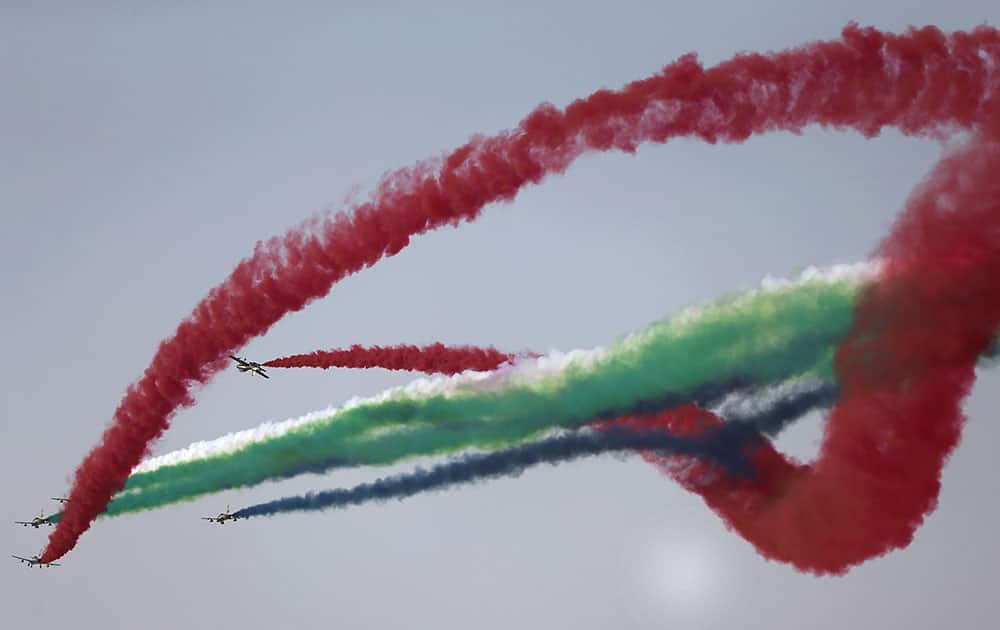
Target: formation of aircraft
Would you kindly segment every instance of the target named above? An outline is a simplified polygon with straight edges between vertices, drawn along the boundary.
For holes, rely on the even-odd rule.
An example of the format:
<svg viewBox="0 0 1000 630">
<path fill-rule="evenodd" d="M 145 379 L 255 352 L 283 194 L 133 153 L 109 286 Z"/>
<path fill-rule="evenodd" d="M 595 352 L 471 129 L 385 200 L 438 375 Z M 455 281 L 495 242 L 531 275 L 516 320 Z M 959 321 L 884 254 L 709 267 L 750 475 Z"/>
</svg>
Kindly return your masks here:
<svg viewBox="0 0 1000 630">
<path fill-rule="evenodd" d="M 29 521 L 14 521 L 15 524 L 19 524 L 25 526 L 31 526 L 37 529 L 42 525 L 52 526 L 51 516 L 46 517 L 43 509 L 38 516 Z M 60 563 L 46 563 L 41 561 L 39 555 L 32 556 L 31 558 L 27 558 L 15 555 L 11 556 L 23 564 L 27 564 L 29 567 L 34 566 L 40 567 L 60 566 Z M 61 497 L 51 497 L 52 500 L 65 504 L 71 501 L 67 498 Z"/>
<path fill-rule="evenodd" d="M 227 509 L 223 512 L 214 517 L 200 517 L 204 520 L 217 523 L 222 524 L 229 520 L 235 521 L 240 518 L 236 516 L 230 511 L 230 508 L 227 504 Z"/>
<path fill-rule="evenodd" d="M 46 563 L 41 561 L 39 555 L 36 555 L 30 558 L 26 558 L 15 555 L 11 556 L 18 560 L 23 564 L 27 564 L 29 567 L 36 566 L 40 568 L 54 566 L 62 566 L 58 563 Z"/>
<path fill-rule="evenodd" d="M 241 372 L 250 372 L 265 378 L 269 378 L 264 367 L 259 363 L 235 356 L 229 355 L 235 361 L 237 369 Z M 28 521 L 14 521 L 15 524 L 37 528 L 43 525 L 52 526 L 51 516 L 46 517 L 43 509 L 38 516 Z M 58 563 L 48 563 L 42 562 L 38 554 L 29 558 L 13 555 L 11 556 L 29 567 L 40 567 L 62 566 Z M 226 510 L 213 517 L 202 517 L 202 520 L 223 524 L 228 521 L 235 521 L 240 519 L 232 513 L 228 504 Z M 62 497 L 50 497 L 50 499 L 64 505 L 70 502 L 70 498 Z"/>
<path fill-rule="evenodd" d="M 264 367 L 259 363 L 247 360 L 243 358 L 231 355 L 230 356 L 236 363 L 237 369 L 241 372 L 250 372 L 256 374 L 265 378 L 269 378 Z"/>
<path fill-rule="evenodd" d="M 19 524 L 25 526 L 31 526 L 37 529 L 39 526 L 44 525 L 52 526 L 54 524 L 48 519 L 52 518 L 44 516 L 44 511 L 42 511 L 39 516 L 34 518 L 30 521 L 14 521 L 15 524 Z"/>
</svg>

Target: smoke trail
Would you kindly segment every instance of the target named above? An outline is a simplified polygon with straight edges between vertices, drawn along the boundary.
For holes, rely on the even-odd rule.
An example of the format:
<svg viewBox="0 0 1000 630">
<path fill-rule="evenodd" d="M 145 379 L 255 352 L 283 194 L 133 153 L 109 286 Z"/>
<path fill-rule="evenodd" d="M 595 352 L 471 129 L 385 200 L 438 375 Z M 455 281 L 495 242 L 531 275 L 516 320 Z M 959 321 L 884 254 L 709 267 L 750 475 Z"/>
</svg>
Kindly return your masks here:
<svg viewBox="0 0 1000 630">
<path fill-rule="evenodd" d="M 685 438 L 663 430 L 638 430 L 625 427 L 614 427 L 602 432 L 583 430 L 526 444 L 510 449 L 493 453 L 464 455 L 426 470 L 419 468 L 414 472 L 382 478 L 347 489 L 343 488 L 284 498 L 243 508 L 234 514 L 239 517 L 268 516 L 286 512 L 322 510 L 391 499 L 401 499 L 415 494 L 500 476 L 517 476 L 529 467 L 542 463 L 555 464 L 611 451 L 650 449 L 705 459 L 721 466 L 730 474 L 740 477 L 752 475 L 752 469 L 741 453 L 741 447 L 752 444 L 748 435 L 738 435 L 727 427 L 697 438 Z"/>
<path fill-rule="evenodd" d="M 840 573 L 869 558 L 908 545 L 924 517 L 936 506 L 943 464 L 959 440 L 964 419 L 960 405 L 974 381 L 977 358 L 991 345 L 1000 315 L 1000 293 L 995 285 L 1000 269 L 1000 144 L 976 138 L 968 147 L 945 158 L 908 203 L 907 209 L 879 251 L 888 257 L 881 281 L 866 288 L 854 323 L 836 356 L 836 371 L 842 394 L 827 423 L 820 452 L 812 466 L 800 466 L 767 447 L 754 452 L 754 481 L 707 474 L 711 467 L 690 458 L 648 456 L 686 487 L 702 496 L 707 504 L 766 557 L 792 563 L 800 569 L 820 573 Z"/>
<path fill-rule="evenodd" d="M 505 362 L 513 361 L 518 355 L 503 353 L 491 346 L 484 348 L 469 346 L 448 347 L 439 342 L 422 347 L 407 345 L 366 347 L 354 345 L 347 349 L 336 349 L 289 356 L 268 361 L 264 366 L 280 368 L 309 367 L 328 369 L 332 367 L 347 368 L 381 368 L 391 370 L 416 371 L 428 373 L 455 374 L 468 370 L 486 371 L 495 369 Z M 525 354 L 521 356 L 539 356 L 532 354 Z"/>
<path fill-rule="evenodd" d="M 239 517 L 268 516 L 286 512 L 333 509 L 370 502 L 409 497 L 422 492 L 441 490 L 455 486 L 502 476 L 517 476 L 529 467 L 544 463 L 551 465 L 608 452 L 637 450 L 670 451 L 674 456 L 683 455 L 720 465 L 730 474 L 740 477 L 752 477 L 753 471 L 746 458 L 745 450 L 761 446 L 760 430 L 775 435 L 790 422 L 815 409 L 828 407 L 836 400 L 838 387 L 827 383 L 797 383 L 743 408 L 740 417 L 705 434 L 682 437 L 664 428 L 635 428 L 622 432 L 632 419 L 618 419 L 599 432 L 583 428 L 571 434 L 552 437 L 493 453 L 464 455 L 426 470 L 419 467 L 413 472 L 383 478 L 347 489 L 338 489 L 279 499 L 243 508 L 236 513 Z M 654 416 L 647 424 L 658 427 L 667 427 L 690 419 L 696 413 L 699 420 L 710 413 L 688 404 Z"/>
<path fill-rule="evenodd" d="M 376 188 L 371 201 L 321 224 L 317 219 L 261 245 L 197 306 L 172 337 L 162 343 L 142 378 L 129 388 L 100 444 L 84 459 L 75 476 L 67 509 L 40 559 L 49 563 L 67 553 L 119 489 L 178 408 L 192 404 L 191 388 L 206 381 L 225 364 L 225 357 L 289 313 L 326 294 L 334 282 L 404 248 L 413 236 L 441 226 L 476 218 L 486 203 L 512 200 L 523 186 L 564 171 L 578 156 L 589 151 L 615 149 L 632 152 L 641 141 L 664 142 L 673 137 L 696 136 L 709 141 L 743 141 L 754 133 L 779 129 L 798 130 L 811 123 L 854 128 L 871 137 L 890 124 L 907 134 L 940 135 L 952 127 L 1000 126 L 992 104 L 1000 58 L 1000 32 L 987 27 L 946 36 L 932 26 L 893 36 L 849 25 L 841 39 L 768 55 L 740 55 L 707 71 L 689 54 L 656 75 L 633 83 L 619 91 L 601 90 L 560 110 L 546 103 L 527 116 L 516 130 L 470 141 L 438 162 L 424 162 L 388 175 Z"/>
</svg>

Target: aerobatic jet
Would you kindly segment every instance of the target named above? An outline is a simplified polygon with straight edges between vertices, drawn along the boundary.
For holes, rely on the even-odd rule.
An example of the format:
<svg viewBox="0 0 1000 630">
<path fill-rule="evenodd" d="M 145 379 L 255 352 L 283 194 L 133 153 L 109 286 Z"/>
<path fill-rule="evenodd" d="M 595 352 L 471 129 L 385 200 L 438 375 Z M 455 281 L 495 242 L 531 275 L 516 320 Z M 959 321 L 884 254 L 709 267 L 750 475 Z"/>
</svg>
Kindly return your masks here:
<svg viewBox="0 0 1000 630">
<path fill-rule="evenodd" d="M 45 563 L 40 560 L 40 556 L 36 555 L 31 558 L 26 558 L 14 555 L 11 556 L 18 560 L 23 564 L 27 564 L 29 567 L 34 566 L 40 567 L 61 566 L 59 563 Z"/>
<path fill-rule="evenodd" d="M 230 358 L 234 360 L 237 364 L 236 367 L 241 372 L 249 372 L 254 373 L 265 378 L 269 378 L 265 372 L 265 368 L 259 363 L 247 360 L 240 357 L 230 355 Z"/>
<path fill-rule="evenodd" d="M 226 511 L 221 513 L 214 517 L 200 517 L 204 520 L 217 523 L 222 524 L 229 520 L 235 521 L 240 518 L 236 516 L 230 511 L 230 507 L 227 505 Z"/>
<path fill-rule="evenodd" d="M 45 517 L 43 510 L 39 516 L 34 518 L 30 521 L 15 521 L 14 524 L 20 524 L 24 526 L 31 526 L 37 529 L 41 525 L 47 525 L 52 526 L 53 524 L 49 519 L 52 517 Z"/>
<path fill-rule="evenodd" d="M 56 501 L 62 504 L 66 504 L 66 503 L 70 502 L 70 499 L 62 497 L 50 497 L 51 500 Z"/>
</svg>

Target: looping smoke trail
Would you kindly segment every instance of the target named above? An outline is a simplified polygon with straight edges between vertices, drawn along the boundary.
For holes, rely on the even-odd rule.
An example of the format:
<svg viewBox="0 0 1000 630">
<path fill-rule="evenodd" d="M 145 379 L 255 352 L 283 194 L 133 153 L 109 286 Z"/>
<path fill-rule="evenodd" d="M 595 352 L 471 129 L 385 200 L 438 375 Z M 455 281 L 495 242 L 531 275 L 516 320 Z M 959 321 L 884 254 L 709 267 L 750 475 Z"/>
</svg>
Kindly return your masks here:
<svg viewBox="0 0 1000 630">
<path fill-rule="evenodd" d="M 197 306 L 172 337 L 162 343 L 142 378 L 129 388 L 101 442 L 84 460 L 76 473 L 67 508 L 40 559 L 49 563 L 67 553 L 123 484 L 178 408 L 192 404 L 191 388 L 207 382 L 225 363 L 226 356 L 291 312 L 326 294 L 334 282 L 406 247 L 411 237 L 438 227 L 476 218 L 487 203 L 511 200 L 523 186 L 564 170 L 584 152 L 602 150 L 634 151 L 640 142 L 664 142 L 673 137 L 694 136 L 710 141 L 743 141 L 752 134 L 777 129 L 796 130 L 813 123 L 854 128 L 871 137 L 890 124 L 909 134 L 939 136 L 956 126 L 1000 133 L 1000 110 L 995 102 L 1000 54 L 1000 32 L 988 27 L 946 36 L 932 26 L 893 36 L 850 24 L 841 39 L 768 55 L 741 55 L 706 71 L 692 55 L 683 57 L 655 76 L 632 83 L 620 91 L 601 90 L 560 110 L 546 103 L 535 110 L 514 131 L 472 140 L 438 162 L 426 162 L 388 175 L 374 191 L 371 201 L 321 224 L 316 220 L 262 244 Z"/>
<path fill-rule="evenodd" d="M 282 368 L 309 367 L 326 369 L 335 367 L 342 368 L 381 368 L 391 370 L 414 371 L 427 373 L 456 374 L 467 370 L 484 371 L 493 370 L 505 363 L 510 362 L 519 356 L 539 356 L 530 352 L 519 355 L 503 353 L 493 347 L 456 346 L 450 347 L 438 342 L 422 347 L 408 345 L 364 347 L 356 344 L 346 349 L 324 350 L 274 359 L 263 364 L 267 367 Z"/>
<path fill-rule="evenodd" d="M 909 544 L 915 530 L 936 504 L 943 464 L 959 440 L 964 419 L 960 405 L 974 382 L 977 357 L 992 344 L 1000 313 L 1000 292 L 996 285 L 1000 261 L 1000 143 L 979 138 L 964 149 L 946 157 L 910 200 L 906 211 L 879 250 L 887 258 L 881 282 L 866 287 L 852 328 L 838 350 L 835 369 L 842 394 L 827 423 L 820 452 L 814 464 L 802 466 L 765 447 L 756 452 L 753 459 L 756 478 L 750 481 L 710 473 L 703 463 L 688 458 L 647 456 L 687 488 L 701 495 L 709 506 L 764 555 L 816 573 L 840 573 L 869 558 Z"/>
</svg>

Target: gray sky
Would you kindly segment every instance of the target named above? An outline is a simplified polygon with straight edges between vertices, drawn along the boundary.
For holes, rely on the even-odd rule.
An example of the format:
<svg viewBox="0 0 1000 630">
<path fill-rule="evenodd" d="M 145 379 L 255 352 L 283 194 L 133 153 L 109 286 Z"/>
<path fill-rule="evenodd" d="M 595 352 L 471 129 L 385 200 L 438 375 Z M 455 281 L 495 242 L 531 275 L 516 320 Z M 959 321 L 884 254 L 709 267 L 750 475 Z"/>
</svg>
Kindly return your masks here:
<svg viewBox="0 0 1000 630">
<path fill-rule="evenodd" d="M 67 488 L 71 474 L 98 438 L 129 383 L 142 374 L 157 345 L 254 244 L 371 186 L 383 172 L 450 149 L 471 135 L 509 128 L 543 99 L 562 105 L 604 86 L 618 87 L 694 50 L 710 64 L 743 50 L 770 50 L 837 35 L 848 19 L 888 29 L 933 23 L 950 30 L 1000 21 L 995 0 L 939 2 L 702 1 L 695 3 L 440 3 L 417 10 L 408 3 L 368 2 L 365 8 L 206 8 L 180 1 L 167 8 L 66 9 L 50 4 L 0 2 L 0 315 L 2 521 L 29 518 Z M 760 558 L 700 503 L 636 458 L 588 460 L 399 503 L 211 527 L 196 517 L 299 491 L 353 483 L 383 470 L 300 478 L 97 524 L 58 570 L 30 571 L 12 561 L 0 563 L 4 624 L 40 627 L 187 627 L 510 628 L 707 627 L 788 628 L 984 627 L 994 618 L 998 479 L 994 467 L 998 373 L 984 374 L 969 401 L 966 437 L 947 467 L 939 506 L 908 549 L 871 562 L 841 578 L 814 578 Z M 687 141 L 582 159 L 565 175 L 524 191 L 513 204 L 491 206 L 476 223 L 420 237 L 399 255 L 353 277 L 246 348 L 248 357 L 264 357 L 355 343 L 492 343 L 503 349 L 569 349 L 602 344 L 691 303 L 754 286 L 765 274 L 791 275 L 807 265 L 862 260 L 887 231 L 911 189 L 936 161 L 939 147 L 890 132 L 875 140 L 814 130 L 755 138 L 741 146 L 709 146 Z M 271 381 L 253 382 L 229 369 L 200 393 L 198 406 L 180 413 L 156 452 L 377 392 L 411 377 L 383 372 L 276 371 Z M 45 543 L 41 529 L 1 528 L 4 553 L 33 554 Z M 789 453 L 814 453 L 821 423 L 812 417 L 779 442 Z"/>
</svg>

